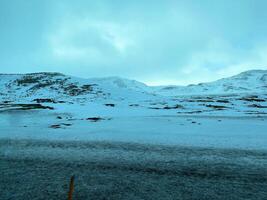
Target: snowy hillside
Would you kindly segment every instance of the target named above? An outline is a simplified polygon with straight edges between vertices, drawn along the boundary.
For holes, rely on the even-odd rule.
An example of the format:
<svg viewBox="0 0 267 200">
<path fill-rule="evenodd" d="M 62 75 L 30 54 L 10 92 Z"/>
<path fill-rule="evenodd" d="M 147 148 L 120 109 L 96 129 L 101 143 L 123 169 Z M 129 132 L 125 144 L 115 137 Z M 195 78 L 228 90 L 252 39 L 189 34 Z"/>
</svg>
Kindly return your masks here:
<svg viewBox="0 0 267 200">
<path fill-rule="evenodd" d="M 157 94 L 168 96 L 184 95 L 193 94 L 214 94 L 247 93 L 257 93 L 257 92 L 261 93 L 267 91 L 267 70 L 250 70 L 252 71 L 247 71 L 231 77 L 218 80 L 214 82 L 206 83 L 200 83 L 196 85 L 192 84 L 187 86 L 169 86 L 165 87 L 163 86 L 159 87 L 155 87 L 154 90 Z"/>
<path fill-rule="evenodd" d="M 31 101 L 38 98 L 48 98 L 53 99 L 56 101 L 71 101 L 84 98 L 88 100 L 103 99 L 114 99 L 118 100 L 130 98 L 142 98 L 146 95 L 147 87 L 145 84 L 132 80 L 123 79 L 115 77 L 92 79 L 82 79 L 65 75 L 58 73 L 34 73 L 32 74 L 15 75 L 11 74 L 0 74 L 0 99 L 3 101 Z"/>
<path fill-rule="evenodd" d="M 80 98 L 97 99 L 101 98 L 106 99 L 106 98 L 119 100 L 124 99 L 145 99 L 157 95 L 172 96 L 198 94 L 223 94 L 256 93 L 263 93 L 267 91 L 267 70 L 253 70 L 251 71 L 247 71 L 232 77 L 221 79 L 217 81 L 208 83 L 201 83 L 196 85 L 182 86 L 168 86 L 150 87 L 140 82 L 133 80 L 124 79 L 117 77 L 83 79 L 65 75 L 58 73 L 39 73 L 15 75 L 16 74 L 0 74 L 0 96 L 1 100 L 9 101 L 28 100 L 32 100 L 35 98 L 54 98 L 57 100 L 67 100 Z"/>
<path fill-rule="evenodd" d="M 267 71 L 262 70 L 246 71 L 238 75 L 213 82 L 187 86 L 183 87 L 179 86 L 165 87 L 150 87 L 140 82 L 117 77 L 99 78 L 83 79 L 56 73 L 9 74 L 0 74 L 0 112 L 4 112 L 12 110 L 25 110 L 42 109 L 60 111 L 79 116 L 79 118 L 87 117 L 88 113 L 94 116 L 115 117 L 113 116 L 145 115 L 149 116 L 156 115 L 181 115 L 185 114 L 210 115 L 267 115 Z"/>
</svg>

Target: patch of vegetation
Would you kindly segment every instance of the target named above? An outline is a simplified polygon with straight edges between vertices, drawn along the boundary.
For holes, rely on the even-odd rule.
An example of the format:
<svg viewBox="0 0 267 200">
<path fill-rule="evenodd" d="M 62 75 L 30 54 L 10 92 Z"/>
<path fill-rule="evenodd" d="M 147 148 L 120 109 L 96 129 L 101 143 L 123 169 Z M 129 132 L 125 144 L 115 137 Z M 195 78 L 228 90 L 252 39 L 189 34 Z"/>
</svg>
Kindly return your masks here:
<svg viewBox="0 0 267 200">
<path fill-rule="evenodd" d="M 34 99 L 33 101 L 37 102 L 38 103 L 55 103 L 57 102 L 53 99 L 46 98 L 44 99 Z"/>
<path fill-rule="evenodd" d="M 254 101 L 257 102 L 265 102 L 265 100 L 264 99 L 260 99 L 258 96 L 254 95 L 255 96 L 251 96 L 243 97 L 237 100 L 247 101 L 252 102 Z"/>
<path fill-rule="evenodd" d="M 36 90 L 50 86 L 54 84 L 56 82 L 48 81 L 47 82 L 41 83 L 39 83 L 33 86 L 30 90 Z"/>
<path fill-rule="evenodd" d="M 64 74 L 57 72 L 39 72 L 35 73 L 30 73 L 27 75 L 32 76 L 36 76 L 51 77 L 60 76 L 64 76 Z"/>
<path fill-rule="evenodd" d="M 93 91 L 93 89 L 92 85 L 84 85 L 80 87 L 79 86 L 74 84 L 75 83 L 72 83 L 67 86 L 63 88 L 65 93 L 71 96 L 76 96 L 88 93 L 89 92 Z"/>
<path fill-rule="evenodd" d="M 53 99 L 47 98 L 40 98 L 32 100 L 37 103 L 67 103 L 64 101 L 57 101 Z"/>
<path fill-rule="evenodd" d="M 162 108 L 164 109 L 183 109 L 185 108 L 181 105 L 177 104 L 173 106 L 166 106 Z"/>
<path fill-rule="evenodd" d="M 36 83 L 38 83 L 40 79 L 41 78 L 29 75 L 24 76 L 22 79 L 20 79 L 16 80 L 18 86 L 22 85 L 26 85 Z"/>
<path fill-rule="evenodd" d="M 248 107 L 259 108 L 267 108 L 267 106 L 263 106 L 259 104 L 250 104 L 252 105 L 248 105 Z"/>
<path fill-rule="evenodd" d="M 81 85 L 81 86 L 77 83 L 70 83 L 66 82 L 71 78 L 64 78 L 64 75 L 63 75 L 59 73 L 35 73 L 33 74 L 28 74 L 22 77 L 22 78 L 15 81 L 18 86 L 23 86 L 32 85 L 32 87 L 27 91 L 29 92 L 33 92 L 43 88 L 48 88 L 48 86 L 51 90 L 55 90 L 59 92 L 60 93 L 64 92 L 63 93 L 70 96 L 76 96 L 85 94 L 89 92 L 93 91 L 93 86 L 97 85 L 95 84 L 89 84 Z M 52 78 L 56 76 L 63 76 L 63 78 L 59 77 L 60 78 Z"/>
<path fill-rule="evenodd" d="M 55 108 L 48 106 L 44 106 L 40 104 L 0 104 L 0 108 L 7 108 L 9 110 L 28 110 L 43 109 L 47 109 L 52 110 Z"/>
<path fill-rule="evenodd" d="M 96 84 L 90 85 L 91 84 L 88 84 L 81 86 L 82 89 L 88 91 L 92 91 L 93 89 L 92 85 L 93 86 L 96 86 Z"/>
<path fill-rule="evenodd" d="M 212 108 L 218 110 L 223 110 L 229 107 L 218 105 L 213 105 L 209 104 L 204 106 L 207 106 L 205 107 Z"/>
<path fill-rule="evenodd" d="M 22 107 L 22 110 L 26 110 L 37 109 L 47 109 L 52 110 L 55 108 L 48 106 L 44 106 L 40 104 L 17 104 L 17 105 Z"/>
</svg>

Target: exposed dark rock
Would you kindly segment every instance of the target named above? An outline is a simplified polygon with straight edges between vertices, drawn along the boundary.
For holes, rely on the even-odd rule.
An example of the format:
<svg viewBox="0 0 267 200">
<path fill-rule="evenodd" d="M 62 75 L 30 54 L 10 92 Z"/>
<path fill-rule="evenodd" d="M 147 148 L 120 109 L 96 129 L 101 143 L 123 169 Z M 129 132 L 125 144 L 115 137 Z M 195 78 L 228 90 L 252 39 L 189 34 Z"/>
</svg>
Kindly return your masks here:
<svg viewBox="0 0 267 200">
<path fill-rule="evenodd" d="M 62 125 L 67 126 L 71 126 L 72 124 L 67 123 L 63 123 Z"/>
<path fill-rule="evenodd" d="M 257 102 L 265 102 L 265 100 L 264 99 L 260 99 L 258 96 L 254 95 L 255 96 L 251 96 L 243 97 L 237 100 L 240 100 L 252 102 L 254 101 Z"/>
<path fill-rule="evenodd" d="M 218 100 L 215 102 L 222 103 L 230 103 L 230 101 L 228 100 Z"/>
<path fill-rule="evenodd" d="M 21 79 L 16 80 L 17 84 L 17 85 L 21 86 L 19 85 L 26 85 L 36 83 L 38 83 L 40 79 L 38 77 L 30 76 L 32 75 L 27 75 L 25 76 Z"/>
<path fill-rule="evenodd" d="M 102 118 L 100 117 L 90 117 L 85 119 L 93 122 L 97 122 L 105 119 Z"/>
<path fill-rule="evenodd" d="M 207 106 L 205 107 L 213 108 L 218 110 L 222 110 L 227 108 L 229 107 L 218 105 L 213 105 L 209 104 L 204 106 Z"/>
<path fill-rule="evenodd" d="M 111 103 L 107 104 L 105 104 L 105 106 L 114 107 L 115 107 L 115 104 Z"/>
<path fill-rule="evenodd" d="M 45 99 L 36 99 L 32 100 L 38 103 L 55 103 L 57 102 L 53 99 L 49 99 L 47 98 Z"/>
<path fill-rule="evenodd" d="M 267 106 L 263 106 L 259 104 L 250 104 L 252 105 L 248 105 L 248 107 L 259 108 L 267 108 Z"/>
<path fill-rule="evenodd" d="M 68 127 L 72 125 L 73 124 L 67 123 L 62 123 L 60 124 L 54 124 L 49 127 L 55 129 L 61 128 L 65 128 L 61 126 L 67 126 Z"/>
<path fill-rule="evenodd" d="M 0 104 L 0 107 L 5 108 L 7 108 L 9 110 L 27 110 L 42 109 L 47 109 L 52 110 L 55 108 L 48 106 L 44 106 L 40 104 Z"/>
<path fill-rule="evenodd" d="M 163 109 L 167 110 L 172 109 L 181 109 L 185 108 L 181 105 L 177 104 L 173 106 L 167 106 L 169 105 L 162 107 L 164 108 L 154 107 L 148 107 L 151 109 Z"/>
<path fill-rule="evenodd" d="M 181 105 L 177 104 L 173 106 L 166 106 L 162 109 L 181 109 L 185 108 Z"/>
<path fill-rule="evenodd" d="M 51 125 L 50 128 L 56 129 L 61 128 L 61 125 L 59 124 L 53 124 L 55 125 Z"/>
<path fill-rule="evenodd" d="M 131 104 L 128 106 L 134 107 L 138 107 L 140 105 L 138 104 Z"/>
<path fill-rule="evenodd" d="M 4 104 L 11 103 L 13 101 L 3 101 Z"/>
</svg>

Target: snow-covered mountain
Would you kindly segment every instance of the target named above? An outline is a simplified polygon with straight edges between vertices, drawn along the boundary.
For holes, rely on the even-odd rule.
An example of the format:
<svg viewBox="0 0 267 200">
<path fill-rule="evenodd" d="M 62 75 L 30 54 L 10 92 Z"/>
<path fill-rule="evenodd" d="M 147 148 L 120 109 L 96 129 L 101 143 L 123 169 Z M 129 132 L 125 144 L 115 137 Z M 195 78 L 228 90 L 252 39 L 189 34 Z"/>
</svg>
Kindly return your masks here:
<svg viewBox="0 0 267 200">
<path fill-rule="evenodd" d="M 131 98 L 143 98 L 148 95 L 153 95 L 148 93 L 148 88 L 145 84 L 132 80 L 124 79 L 116 77 L 102 78 L 83 79 L 65 75 L 58 73 L 49 73 L 43 72 L 45 73 L 17 74 L 0 74 L 0 99 L 3 101 L 29 101 L 40 98 L 47 98 L 59 101 L 73 100 L 82 98 L 87 100 L 92 99 L 113 99 L 117 100 Z"/>
<path fill-rule="evenodd" d="M 100 116 L 108 118 L 126 116 L 185 115 L 220 115 L 227 116 L 239 115 L 267 116 L 267 71 L 261 70 L 255 70 L 244 72 L 235 76 L 208 83 L 202 83 L 197 85 L 181 86 L 167 86 L 151 87 L 137 81 L 115 77 L 83 79 L 57 73 L 50 73 L 12 74 L 0 74 L 0 113 L 14 111 L 37 110 L 46 110 L 47 112 L 64 113 L 77 119 L 87 119 L 89 114 L 93 117 L 92 120 L 98 119 L 93 116 Z"/>
<path fill-rule="evenodd" d="M 155 87 L 154 90 L 157 94 L 168 96 L 184 95 L 198 94 L 222 94 L 245 93 L 258 93 L 267 92 L 267 70 L 249 70 L 251 71 L 246 71 L 234 76 L 207 83 L 192 84 L 187 86 L 165 86 Z"/>
<path fill-rule="evenodd" d="M 180 86 L 166 86 L 150 87 L 138 81 L 125 79 L 117 77 L 99 78 L 83 79 L 65 75 L 58 73 L 42 73 L 20 74 L 0 74 L 0 100 L 5 101 L 31 101 L 40 98 L 47 98 L 54 99 L 57 101 L 64 101 L 72 99 L 81 99 L 94 100 L 107 99 L 114 100 L 135 99 L 144 100 L 152 98 L 156 96 L 168 96 L 212 94 L 261 93 L 267 92 L 267 70 L 250 70 L 231 77 L 208 83 L 201 83 L 196 85 Z"/>
</svg>

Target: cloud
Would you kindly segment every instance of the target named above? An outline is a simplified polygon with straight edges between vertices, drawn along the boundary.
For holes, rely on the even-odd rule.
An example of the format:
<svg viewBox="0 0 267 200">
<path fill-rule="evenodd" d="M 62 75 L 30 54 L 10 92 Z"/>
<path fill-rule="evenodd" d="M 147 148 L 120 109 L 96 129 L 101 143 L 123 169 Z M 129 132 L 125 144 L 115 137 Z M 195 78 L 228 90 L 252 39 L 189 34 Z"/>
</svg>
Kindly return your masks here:
<svg viewBox="0 0 267 200">
<path fill-rule="evenodd" d="M 211 40 L 209 44 L 205 48 L 200 51 L 194 53 L 188 63 L 184 65 L 181 69 L 180 74 L 183 74 L 186 78 L 181 81 L 185 84 L 204 82 L 218 80 L 216 79 L 232 76 L 244 71 L 248 70 L 259 69 L 267 69 L 267 59 L 266 55 L 267 51 L 267 44 L 256 45 L 249 49 L 241 49 L 235 47 L 227 41 L 221 40 L 215 39 L 217 40 Z"/>
<path fill-rule="evenodd" d="M 154 1 L 150 0 L 124 1 L 116 0 L 112 1 L 104 0 L 94 1 L 78 0 L 74 2 L 69 0 L 62 0 L 56 1 L 48 0 L 39 5 L 35 0 L 30 0 L 25 4 L 13 4 L 5 0 L 0 2 L 0 23 L 1 27 L 0 38 L 0 66 L 2 72 L 58 71 L 65 73 L 83 77 L 118 76 L 139 80 L 153 85 L 162 84 L 185 84 L 210 81 L 226 76 L 233 75 L 242 71 L 255 68 L 266 68 L 267 64 L 266 55 L 267 28 L 265 24 L 267 17 L 263 9 L 267 5 L 265 1 L 238 0 L 234 1 L 228 0 L 221 1 L 203 0 L 200 4 L 190 0 L 184 1 L 164 0 Z"/>
<path fill-rule="evenodd" d="M 119 54 L 124 54 L 128 49 L 130 47 L 134 45 L 134 39 L 130 35 L 130 31 L 128 28 L 117 23 L 106 21 L 94 21 L 84 18 L 86 19 L 76 19 L 71 22 L 65 23 L 56 30 L 49 34 L 49 41 L 50 47 L 55 58 L 62 59 L 72 59 L 76 60 L 85 59 L 94 58 L 92 57 L 98 58 L 98 60 L 102 60 L 104 58 L 100 56 L 105 56 L 109 57 L 109 54 L 113 52 Z"/>
</svg>

